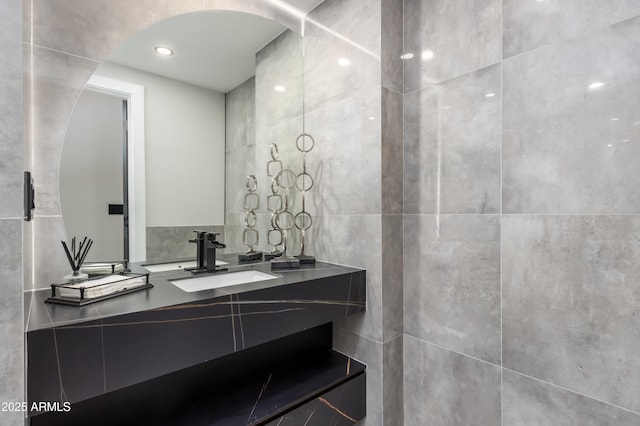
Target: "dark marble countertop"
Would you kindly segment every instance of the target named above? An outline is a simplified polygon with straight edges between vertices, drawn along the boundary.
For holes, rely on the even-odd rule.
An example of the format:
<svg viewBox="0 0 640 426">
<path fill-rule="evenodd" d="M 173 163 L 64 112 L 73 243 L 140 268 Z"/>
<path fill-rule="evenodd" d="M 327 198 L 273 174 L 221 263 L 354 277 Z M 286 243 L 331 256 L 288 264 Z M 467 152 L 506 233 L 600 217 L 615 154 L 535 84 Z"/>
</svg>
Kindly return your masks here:
<svg viewBox="0 0 640 426">
<path fill-rule="evenodd" d="M 342 276 L 363 270 L 358 268 L 322 262 L 309 265 L 301 265 L 301 269 L 277 270 L 272 271 L 268 261 L 261 261 L 238 264 L 237 255 L 223 255 L 218 257 L 229 264 L 224 266 L 230 272 L 253 270 L 268 272 L 281 278 L 237 285 L 217 289 L 193 292 L 186 292 L 173 285 L 170 281 L 206 275 L 202 274 L 195 275 L 184 270 L 175 270 L 150 274 L 149 282 L 153 284 L 154 288 L 117 297 L 81 307 L 51 304 L 43 302 L 52 294 L 50 289 L 25 292 L 26 331 L 58 327 L 161 308 L 199 302 L 264 289 Z M 132 272 L 139 273 L 148 272 L 139 264 L 130 264 Z"/>
<path fill-rule="evenodd" d="M 365 311 L 366 301 L 366 270 L 321 262 L 296 269 L 271 271 L 269 261 L 239 265 L 232 256 L 220 258 L 227 262 L 228 273 L 252 269 L 273 274 L 280 278 L 196 292 L 185 292 L 169 281 L 193 277 L 192 273 L 181 270 L 150 274 L 150 281 L 154 287 L 81 307 L 44 303 L 51 290 L 37 291 L 25 294 L 28 311 L 27 319 L 28 401 L 82 401 L 196 365 L 233 354 Z M 138 265 L 132 265 L 133 272 L 143 272 Z"/>
</svg>

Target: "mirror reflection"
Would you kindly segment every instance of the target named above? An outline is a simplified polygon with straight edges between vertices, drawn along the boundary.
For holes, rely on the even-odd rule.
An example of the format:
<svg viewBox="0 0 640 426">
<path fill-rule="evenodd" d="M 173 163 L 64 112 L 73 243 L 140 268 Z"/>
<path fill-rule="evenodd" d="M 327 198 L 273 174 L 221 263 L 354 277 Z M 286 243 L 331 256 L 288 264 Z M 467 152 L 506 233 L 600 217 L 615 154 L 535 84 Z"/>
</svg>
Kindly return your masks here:
<svg viewBox="0 0 640 426">
<path fill-rule="evenodd" d="M 60 182 L 61 207 L 68 236 L 89 236 L 96 241 L 88 261 L 122 260 L 154 262 L 194 257 L 196 248 L 188 242 L 195 230 L 219 232 L 229 252 L 243 252 L 247 175 L 256 175 L 257 195 L 265 200 L 271 192 L 267 164 L 271 157 L 271 143 L 278 143 L 282 163 L 296 159 L 295 139 L 302 132 L 303 96 L 302 40 L 299 35 L 268 19 L 238 12 L 209 11 L 183 15 L 165 20 L 135 35 L 120 47 L 97 69 L 79 98 L 68 126 L 61 159 Z M 257 210 L 255 229 L 266 237 L 271 212 Z M 258 206 L 256 200 L 249 200 L 252 207 Z"/>
</svg>

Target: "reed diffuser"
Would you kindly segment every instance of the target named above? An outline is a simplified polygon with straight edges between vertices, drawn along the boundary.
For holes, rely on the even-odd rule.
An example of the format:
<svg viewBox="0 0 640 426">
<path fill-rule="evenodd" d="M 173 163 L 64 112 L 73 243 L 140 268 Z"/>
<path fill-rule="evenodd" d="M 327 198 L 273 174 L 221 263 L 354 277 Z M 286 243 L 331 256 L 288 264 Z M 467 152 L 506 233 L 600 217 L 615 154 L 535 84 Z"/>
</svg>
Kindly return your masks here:
<svg viewBox="0 0 640 426">
<path fill-rule="evenodd" d="M 72 274 L 64 276 L 65 282 L 71 282 L 80 281 L 88 279 L 88 274 L 80 272 L 80 269 L 85 260 L 88 253 L 93 243 L 92 239 L 85 237 L 76 247 L 76 237 L 74 236 L 71 243 L 71 251 L 65 241 L 61 241 L 72 270 Z"/>
</svg>

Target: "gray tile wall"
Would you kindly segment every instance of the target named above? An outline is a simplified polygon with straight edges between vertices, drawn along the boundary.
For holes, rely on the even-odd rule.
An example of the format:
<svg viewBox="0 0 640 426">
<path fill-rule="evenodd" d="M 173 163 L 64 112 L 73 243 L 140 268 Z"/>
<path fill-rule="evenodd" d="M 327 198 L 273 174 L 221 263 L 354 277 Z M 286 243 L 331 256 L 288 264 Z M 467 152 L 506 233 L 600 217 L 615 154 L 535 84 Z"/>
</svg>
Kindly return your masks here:
<svg viewBox="0 0 640 426">
<path fill-rule="evenodd" d="M 305 129 L 317 139 L 316 147 L 309 156 L 309 169 L 313 171 L 317 190 L 310 194 L 308 205 L 316 220 L 308 246 L 319 259 L 366 267 L 368 271 L 368 313 L 340 325 L 336 332 L 336 346 L 369 364 L 369 414 L 364 424 L 397 424 L 402 421 L 402 274 L 401 265 L 402 201 L 401 74 L 402 64 L 397 55 L 402 38 L 401 0 L 365 2 L 353 0 L 328 0 L 312 12 L 305 28 Z M 132 5 L 125 1 L 86 2 L 82 0 L 33 0 L 33 22 L 26 18 L 27 26 L 33 26 L 33 40 L 25 44 L 27 71 L 33 66 L 34 74 L 25 76 L 34 83 L 33 102 L 28 102 L 26 112 L 33 112 L 33 133 L 27 134 L 34 147 L 34 170 L 40 201 L 33 233 L 47 237 L 36 241 L 34 259 L 29 259 L 27 271 L 34 262 L 34 275 L 26 287 L 39 286 L 55 280 L 66 267 L 63 258 L 45 257 L 45 253 L 57 252 L 58 242 L 65 234 L 57 193 L 58 163 L 64 132 L 76 97 L 93 71 L 109 52 L 132 34 L 164 18 L 186 12 L 215 8 L 247 11 L 279 19 L 294 28 L 300 23 L 269 2 L 215 0 L 179 2 L 167 1 L 144 1 Z M 300 130 L 302 122 L 293 118 L 270 128 L 263 142 Z M 341 56 L 350 59 L 350 67 L 340 67 L 336 62 Z M 382 167 L 395 172 L 382 180 Z M 260 156 L 255 152 L 238 152 L 239 156 Z M 381 41 L 382 27 L 385 31 L 384 56 Z M 228 220 L 239 225 L 241 218 L 234 216 Z"/>
<path fill-rule="evenodd" d="M 303 39 L 298 33 L 288 30 L 262 48 L 256 55 L 256 75 L 226 94 L 226 222 L 227 252 L 244 252 L 248 249 L 242 242 L 242 235 L 245 228 L 244 197 L 246 193 L 245 181 L 248 175 L 256 176 L 258 184 L 257 192 L 260 198 L 260 207 L 257 212 L 259 219 L 255 228 L 260 233 L 257 249 L 270 252 L 273 247 L 267 244 L 267 232 L 271 228 L 270 221 L 271 213 L 266 209 L 267 196 L 272 194 L 271 187 L 272 177 L 267 175 L 267 162 L 271 160 L 271 143 L 278 146 L 278 158 L 284 168 L 289 168 L 297 174 L 302 172 L 302 155 L 296 148 L 296 140 L 303 131 Z M 288 233 L 288 247 L 291 255 L 299 254 L 299 232 L 294 229 Z M 293 189 L 289 200 L 293 214 L 300 211 L 300 194 Z M 274 92 L 275 85 L 285 86 L 285 92 Z"/>
<path fill-rule="evenodd" d="M 0 200 L 0 270 L 0 337 L 0 402 L 24 402 L 24 354 L 23 331 L 23 287 L 22 206 L 22 176 L 24 168 L 22 137 L 23 118 L 22 79 L 22 9 L 20 0 L 3 1 L 0 7 L 0 19 L 3 23 L 0 29 L 0 38 L 3 43 L 3 59 L 0 65 L 0 93 L 2 93 L 0 104 Z M 23 413 L 2 411 L 0 415 L 0 423 L 4 425 L 23 425 Z"/>
<path fill-rule="evenodd" d="M 367 312 L 338 323 L 334 335 L 336 348 L 367 363 L 367 416 L 363 425 L 402 424 L 402 351 L 402 222 L 403 179 L 402 174 L 402 63 L 399 57 L 402 46 L 402 2 L 395 0 L 360 1 L 356 0 L 327 0 L 312 11 L 305 27 L 305 131 L 313 135 L 317 145 L 309 156 L 309 167 L 313 172 L 318 191 L 311 194 L 309 209 L 317 215 L 310 242 L 313 252 L 318 258 L 367 268 Z M 340 59 L 348 59 L 348 65 L 340 65 Z"/>
<path fill-rule="evenodd" d="M 637 322 L 634 313 L 638 230 L 635 223 L 638 208 L 636 175 L 638 67 L 632 44 L 638 37 L 638 7 L 632 2 L 540 2 L 480 1 L 469 7 L 466 1 L 404 0 L 404 52 L 414 51 L 414 59 L 404 61 L 404 117 L 403 212 L 412 216 L 397 218 L 397 179 L 389 172 L 397 162 L 397 100 L 393 93 L 398 91 L 397 32 L 385 28 L 397 21 L 393 1 L 365 2 L 328 0 L 313 12 L 307 26 L 305 128 L 320 141 L 311 160 L 320 189 L 310 203 L 318 216 L 313 247 L 319 258 L 368 267 L 368 313 L 344 324 L 336 331 L 336 346 L 369 363 L 369 424 L 398 422 L 389 414 L 397 411 L 397 378 L 404 376 L 405 424 L 426 420 L 446 424 L 498 424 L 502 391 L 502 418 L 507 424 L 554 423 L 558 418 L 626 424 L 638 423 L 638 380 L 634 363 Z M 129 13 L 128 2 L 93 3 L 34 0 L 34 52 L 34 133 L 34 170 L 42 201 L 34 231 L 54 242 L 63 231 L 55 189 L 60 142 L 75 96 L 105 54 L 139 28 L 173 14 L 202 8 L 202 3 L 156 2 L 139 6 L 154 13 Z M 55 267 L 41 262 L 49 247 L 39 241 L 35 248 L 36 282 L 47 282 Z M 422 222 L 429 229 L 403 239 L 404 269 L 398 272 L 394 235 L 412 235 Z M 412 295 L 438 297 L 442 304 L 428 313 L 422 306 L 408 307 Z M 500 360 L 495 356 L 496 288 L 502 307 Z M 398 301 L 404 299 L 404 336 L 398 336 Z M 503 274 L 496 279 L 496 232 L 499 236 Z M 15 235 L 18 219 L 8 219 L 6 235 Z M 512 318 L 521 305 L 520 315 L 535 319 L 525 324 Z M 438 407 L 430 411 L 408 409 L 420 403 Z M 403 346 L 405 364 L 397 366 L 399 346 Z M 229 2 L 211 0 L 207 5 L 232 7 Z M 336 61 L 347 56 L 352 65 L 341 68 Z M 452 274 L 451 258 L 465 266 Z M 554 333 L 540 333 L 545 324 L 554 324 Z M 545 357 L 529 362 L 544 347 Z M 21 160 L 21 149 L 7 154 Z M 107 40 L 105 47 L 96 45 L 100 36 Z M 427 240 L 428 255 L 418 248 Z M 565 238 L 544 236 L 551 230 Z M 452 319 L 451 308 L 464 313 Z M 534 299 L 545 296 L 545 306 Z M 588 89 L 597 80 L 604 85 Z"/>
<path fill-rule="evenodd" d="M 304 131 L 303 115 L 304 101 L 304 49 L 302 36 L 292 31 L 286 31 L 260 50 L 256 55 L 256 75 L 255 94 L 256 100 L 255 129 L 255 156 L 254 173 L 258 180 L 258 193 L 261 199 L 261 211 L 265 220 L 260 225 L 260 240 L 259 248 L 264 251 L 271 251 L 271 247 L 267 243 L 267 233 L 270 226 L 270 212 L 266 209 L 267 196 L 272 194 L 271 186 L 273 178 L 267 175 L 267 164 L 271 159 L 271 144 L 276 144 L 278 148 L 278 158 L 282 163 L 282 167 L 290 169 L 296 174 L 302 173 L 302 154 L 296 149 L 296 140 Z M 291 229 L 287 234 L 287 251 L 291 256 L 299 254 L 299 230 Z M 300 192 L 292 188 L 288 199 L 290 210 L 295 214 L 301 210 Z M 276 92 L 273 87 L 280 85 L 286 89 L 282 92 Z M 286 192 L 280 188 L 281 193 Z M 315 155 L 313 150 L 310 155 Z"/>
<path fill-rule="evenodd" d="M 256 174 L 255 147 L 255 75 L 227 93 L 225 99 L 226 112 L 225 117 L 226 140 L 225 173 L 225 221 L 226 235 L 225 242 L 229 253 L 246 251 L 246 247 L 242 243 L 242 234 L 244 227 L 244 216 L 243 202 L 246 189 L 245 185 L 247 175 Z M 264 181 L 257 184 L 265 185 Z"/>
<path fill-rule="evenodd" d="M 640 86 L 637 41 L 640 37 L 640 8 L 635 1 L 532 1 L 492 0 L 472 2 L 437 0 L 404 0 L 404 53 L 413 52 L 414 58 L 404 60 L 404 424 L 463 425 L 623 425 L 640 424 L 639 322 L 640 195 L 637 168 L 640 140 Z"/>
</svg>

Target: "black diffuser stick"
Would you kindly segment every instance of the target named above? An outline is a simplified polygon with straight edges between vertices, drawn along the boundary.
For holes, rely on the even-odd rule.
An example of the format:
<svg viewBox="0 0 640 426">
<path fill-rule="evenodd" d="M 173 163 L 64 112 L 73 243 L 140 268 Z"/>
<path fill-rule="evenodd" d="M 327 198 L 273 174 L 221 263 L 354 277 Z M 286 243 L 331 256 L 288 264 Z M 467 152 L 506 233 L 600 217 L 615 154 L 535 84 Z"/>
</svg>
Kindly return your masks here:
<svg viewBox="0 0 640 426">
<path fill-rule="evenodd" d="M 75 266 L 75 263 L 71 254 L 65 241 L 61 241 L 62 244 L 69 262 L 72 269 L 73 270 L 77 270 Z M 72 245 L 73 247 L 73 243 L 72 241 Z"/>
<path fill-rule="evenodd" d="M 61 241 L 63 247 L 68 260 L 73 271 L 78 271 L 83 263 L 94 241 L 85 237 L 76 248 L 76 237 L 73 236 L 71 246 L 73 250 L 70 251 L 68 246 L 65 241 Z"/>
<path fill-rule="evenodd" d="M 93 240 L 90 239 L 85 248 L 82 254 L 78 263 L 78 268 L 82 265 L 93 243 Z"/>
<path fill-rule="evenodd" d="M 77 253 L 74 248 L 75 261 L 77 262 L 78 261 L 80 257 L 80 253 L 81 253 L 84 246 L 87 240 L 87 237 L 84 237 L 83 241 L 79 243 L 78 249 Z M 74 239 L 75 241 L 75 236 Z"/>
</svg>

